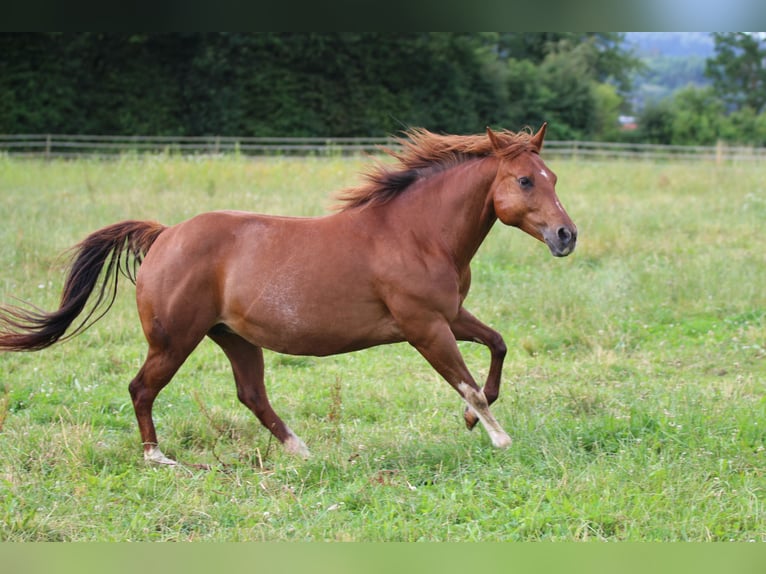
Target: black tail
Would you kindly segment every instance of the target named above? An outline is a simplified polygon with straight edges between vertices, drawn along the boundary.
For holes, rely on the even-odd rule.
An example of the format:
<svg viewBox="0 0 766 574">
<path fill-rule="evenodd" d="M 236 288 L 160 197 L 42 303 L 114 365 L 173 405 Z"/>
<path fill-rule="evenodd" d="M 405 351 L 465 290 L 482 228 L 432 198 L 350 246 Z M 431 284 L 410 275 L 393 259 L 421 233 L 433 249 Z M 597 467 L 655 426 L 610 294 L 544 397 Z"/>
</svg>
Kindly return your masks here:
<svg viewBox="0 0 766 574">
<path fill-rule="evenodd" d="M 115 300 L 119 274 L 123 272 L 134 284 L 137 267 L 146 253 L 165 227 L 159 223 L 142 221 L 124 221 L 101 229 L 93 233 L 74 248 L 73 262 L 64 285 L 60 306 L 58 310 L 50 313 L 26 310 L 18 307 L 0 306 L 0 349 L 9 351 L 38 350 L 48 347 L 60 340 L 65 340 L 85 330 L 108 312 Z M 105 266 L 106 270 L 96 300 L 80 324 L 68 334 L 64 335 L 74 321 L 83 310 L 94 289 Z"/>
</svg>

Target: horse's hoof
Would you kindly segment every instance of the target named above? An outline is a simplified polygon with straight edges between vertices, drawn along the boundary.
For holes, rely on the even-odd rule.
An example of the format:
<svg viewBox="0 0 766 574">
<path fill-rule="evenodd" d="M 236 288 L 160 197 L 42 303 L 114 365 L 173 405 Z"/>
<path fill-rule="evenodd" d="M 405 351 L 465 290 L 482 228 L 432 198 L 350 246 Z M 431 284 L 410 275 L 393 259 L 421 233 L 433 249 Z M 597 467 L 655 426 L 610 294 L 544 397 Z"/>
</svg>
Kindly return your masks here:
<svg viewBox="0 0 766 574">
<path fill-rule="evenodd" d="M 163 454 L 161 450 L 156 445 L 147 450 L 144 451 L 144 460 L 150 463 L 163 465 L 174 466 L 178 464 L 175 460 L 169 458 Z"/>
<path fill-rule="evenodd" d="M 496 448 L 503 449 L 510 447 L 512 443 L 512 439 L 504 432 L 503 432 L 496 435 L 491 438 L 493 444 Z"/>
<path fill-rule="evenodd" d="M 283 444 L 286 451 L 301 458 L 306 459 L 310 458 L 310 452 L 307 446 L 300 438 L 293 434 L 291 434 Z"/>
<path fill-rule="evenodd" d="M 469 431 L 473 429 L 479 421 L 478 417 L 473 410 L 468 407 L 466 407 L 464 411 L 464 418 L 466 426 Z"/>
</svg>

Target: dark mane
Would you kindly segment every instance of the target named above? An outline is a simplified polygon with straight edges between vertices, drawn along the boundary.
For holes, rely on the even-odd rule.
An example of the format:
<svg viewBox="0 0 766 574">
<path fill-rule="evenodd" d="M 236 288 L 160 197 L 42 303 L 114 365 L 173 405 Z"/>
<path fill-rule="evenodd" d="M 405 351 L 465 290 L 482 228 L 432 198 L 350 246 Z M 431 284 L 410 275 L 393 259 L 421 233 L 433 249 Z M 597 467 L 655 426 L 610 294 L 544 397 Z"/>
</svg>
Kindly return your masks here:
<svg viewBox="0 0 766 574">
<path fill-rule="evenodd" d="M 384 148 L 384 152 L 398 161 L 391 166 L 378 161 L 365 176 L 365 183 L 359 186 L 346 189 L 338 193 L 336 198 L 340 200 L 339 210 L 345 210 L 375 204 L 384 203 L 399 195 L 417 180 L 460 163 L 473 159 L 494 155 L 506 159 L 510 159 L 525 151 L 540 152 L 532 141 L 532 134 L 527 131 L 517 133 L 505 130 L 493 132 L 502 147 L 498 150 L 494 149 L 487 134 L 467 135 L 440 135 L 421 128 L 406 130 L 404 136 L 394 140 L 402 149 L 395 150 Z"/>
</svg>

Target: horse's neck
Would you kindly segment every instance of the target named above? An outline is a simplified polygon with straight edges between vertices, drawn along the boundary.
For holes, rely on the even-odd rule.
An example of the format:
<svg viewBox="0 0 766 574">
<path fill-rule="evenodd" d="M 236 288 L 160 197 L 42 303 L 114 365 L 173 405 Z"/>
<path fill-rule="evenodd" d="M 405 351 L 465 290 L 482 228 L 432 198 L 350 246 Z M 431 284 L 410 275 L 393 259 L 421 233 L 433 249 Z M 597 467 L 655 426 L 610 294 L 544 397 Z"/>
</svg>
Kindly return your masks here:
<svg viewBox="0 0 766 574">
<path fill-rule="evenodd" d="M 419 183 L 420 189 L 413 189 L 402 197 L 404 201 L 391 203 L 390 208 L 403 211 L 395 216 L 406 217 L 416 234 L 426 234 L 446 247 L 453 255 L 456 265 L 460 268 L 466 267 L 489 232 L 496 219 L 489 195 L 489 191 L 497 170 L 497 163 L 490 158 L 460 164 Z"/>
</svg>

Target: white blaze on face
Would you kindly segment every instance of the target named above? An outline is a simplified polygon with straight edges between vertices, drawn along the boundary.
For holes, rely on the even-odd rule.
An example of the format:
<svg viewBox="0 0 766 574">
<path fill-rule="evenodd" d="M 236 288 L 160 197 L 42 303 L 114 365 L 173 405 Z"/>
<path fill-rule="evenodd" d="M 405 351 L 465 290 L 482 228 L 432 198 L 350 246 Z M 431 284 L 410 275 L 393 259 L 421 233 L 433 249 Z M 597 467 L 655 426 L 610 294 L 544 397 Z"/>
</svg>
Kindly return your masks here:
<svg viewBox="0 0 766 574">
<path fill-rule="evenodd" d="M 539 171 L 539 174 L 547 180 L 551 179 L 550 173 L 544 168 Z M 564 209 L 562 205 L 560 203 L 557 197 L 555 199 L 555 204 L 558 209 L 563 213 L 564 213 Z"/>
</svg>

